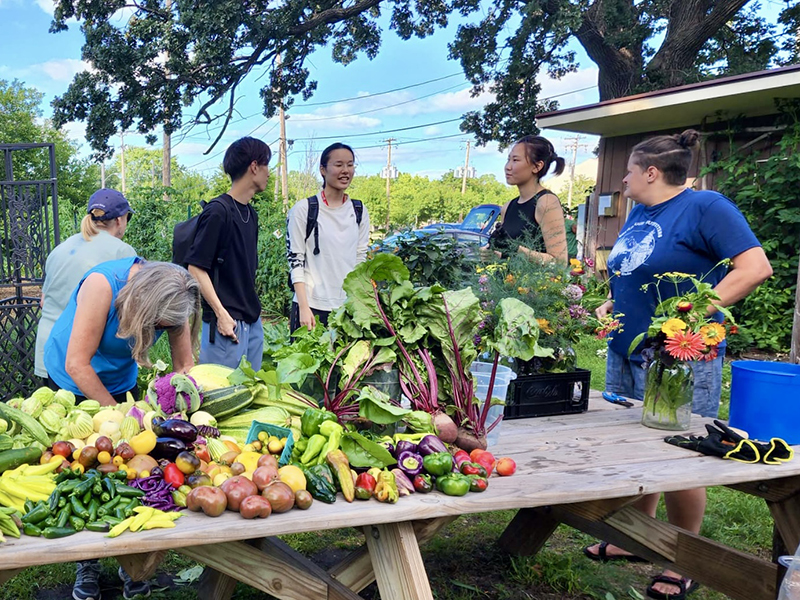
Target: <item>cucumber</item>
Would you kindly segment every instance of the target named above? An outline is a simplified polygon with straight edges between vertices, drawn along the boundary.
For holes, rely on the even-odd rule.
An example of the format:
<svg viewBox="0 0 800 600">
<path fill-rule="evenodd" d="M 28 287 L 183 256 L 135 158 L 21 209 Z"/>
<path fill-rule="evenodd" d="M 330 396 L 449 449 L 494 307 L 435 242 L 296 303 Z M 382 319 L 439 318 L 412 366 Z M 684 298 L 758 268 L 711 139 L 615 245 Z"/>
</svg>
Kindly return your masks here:
<svg viewBox="0 0 800 600">
<path fill-rule="evenodd" d="M 227 416 L 232 415 L 248 407 L 253 401 L 253 396 L 249 389 L 243 385 L 237 385 L 215 390 L 205 393 L 201 409 L 215 417 L 218 421 Z"/>
<path fill-rule="evenodd" d="M 49 436 L 41 424 L 32 417 L 20 410 L 12 407 L 0 401 L 0 417 L 6 420 L 15 422 L 30 434 L 36 442 L 42 444 L 45 448 L 51 446 L 51 441 Z"/>
<path fill-rule="evenodd" d="M 37 464 L 42 455 L 42 451 L 34 447 L 29 447 L 25 448 L 8 450 L 0 452 L 0 473 L 16 468 L 23 464 Z"/>
</svg>

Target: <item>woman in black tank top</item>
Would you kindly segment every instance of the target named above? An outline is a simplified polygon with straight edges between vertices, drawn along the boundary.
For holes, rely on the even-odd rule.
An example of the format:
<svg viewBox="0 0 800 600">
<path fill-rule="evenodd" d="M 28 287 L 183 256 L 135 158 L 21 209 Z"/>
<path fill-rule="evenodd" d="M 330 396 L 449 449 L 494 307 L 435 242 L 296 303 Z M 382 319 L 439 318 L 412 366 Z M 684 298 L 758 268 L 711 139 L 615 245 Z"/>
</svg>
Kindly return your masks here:
<svg viewBox="0 0 800 600">
<path fill-rule="evenodd" d="M 540 181 L 555 164 L 554 174 L 561 174 L 565 166 L 564 159 L 557 156 L 552 144 L 541 136 L 525 136 L 512 146 L 505 169 L 506 180 L 508 184 L 517 186 L 520 195 L 504 206 L 501 213 L 500 223 L 490 235 L 490 248 L 503 254 L 518 249 L 531 257 L 544 261 L 556 261 L 567 264 L 567 241 L 563 211 L 557 196 L 542 186 Z M 532 249 L 521 245 L 518 240 L 523 237 L 535 239 Z"/>
</svg>

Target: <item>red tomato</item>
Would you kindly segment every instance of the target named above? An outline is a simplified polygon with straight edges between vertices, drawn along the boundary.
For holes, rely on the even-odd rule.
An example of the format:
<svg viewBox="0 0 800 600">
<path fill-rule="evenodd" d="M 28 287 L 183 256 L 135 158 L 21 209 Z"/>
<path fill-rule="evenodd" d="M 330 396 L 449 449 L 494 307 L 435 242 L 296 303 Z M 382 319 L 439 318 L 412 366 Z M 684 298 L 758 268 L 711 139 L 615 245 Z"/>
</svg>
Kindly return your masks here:
<svg viewBox="0 0 800 600">
<path fill-rule="evenodd" d="M 502 476 L 509 476 L 514 474 L 516 470 L 517 466 L 514 460 L 508 457 L 503 457 L 497 462 L 496 469 L 498 474 Z"/>
<path fill-rule="evenodd" d="M 477 462 L 477 457 L 487 451 L 479 448 L 475 448 L 477 449 L 472 450 L 469 455 L 471 461 L 473 462 Z"/>
<path fill-rule="evenodd" d="M 194 452 L 195 456 L 202 461 L 207 462 L 205 463 L 211 462 L 210 454 L 205 444 L 198 444 L 194 446 Z"/>
<path fill-rule="evenodd" d="M 184 484 L 185 478 L 184 474 L 180 470 L 175 463 L 169 463 L 163 470 L 163 479 L 174 488 L 177 488 Z"/>
<path fill-rule="evenodd" d="M 485 468 L 487 475 L 487 477 L 491 475 L 495 467 L 496 461 L 494 457 L 490 452 L 484 452 L 478 456 L 475 462 Z"/>
</svg>

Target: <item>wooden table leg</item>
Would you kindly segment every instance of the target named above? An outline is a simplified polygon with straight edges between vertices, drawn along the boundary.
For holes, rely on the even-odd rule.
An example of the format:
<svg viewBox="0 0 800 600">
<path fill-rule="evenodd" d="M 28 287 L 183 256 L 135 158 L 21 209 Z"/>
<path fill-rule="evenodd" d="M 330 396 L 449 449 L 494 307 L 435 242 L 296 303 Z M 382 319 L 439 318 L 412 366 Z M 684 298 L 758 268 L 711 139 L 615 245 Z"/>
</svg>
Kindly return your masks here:
<svg viewBox="0 0 800 600">
<path fill-rule="evenodd" d="M 552 513 L 550 507 L 520 509 L 502 534 L 498 542 L 499 546 L 508 553 L 526 556 L 535 555 L 541 549 L 561 522 Z"/>
<path fill-rule="evenodd" d="M 650 517 L 632 507 L 626 507 L 603 520 L 593 520 L 583 516 L 592 512 L 583 505 L 562 505 L 553 509 L 554 513 L 562 522 L 620 546 L 642 557 L 680 573 L 727 595 L 736 600 L 774 600 L 777 593 L 777 568 L 775 564 L 736 550 Z"/>
<path fill-rule="evenodd" d="M 208 589 L 201 587 L 202 597 L 216 600 L 231 595 L 235 582 L 239 581 L 269 594 L 281 600 L 360 600 L 357 594 L 329 576 L 325 571 L 297 553 L 275 537 L 247 542 L 230 542 L 182 548 L 177 551 L 209 566 L 220 574 L 208 574 L 206 582 L 210 585 Z"/>
<path fill-rule="evenodd" d="M 0 585 L 1 585 L 13 578 L 25 569 L 12 569 L 10 570 L 0 570 Z"/>
<path fill-rule="evenodd" d="M 412 523 L 405 522 L 396 524 L 373 525 L 364 529 L 376 579 L 382 600 L 434 600 Z"/>
<path fill-rule="evenodd" d="M 116 557 L 119 563 L 130 577 L 135 581 L 145 581 L 151 578 L 154 574 L 158 566 L 166 555 L 167 551 L 163 550 L 158 552 L 124 555 Z"/>
<path fill-rule="evenodd" d="M 359 592 L 376 580 L 369 551 L 365 545 L 351 553 L 341 561 L 328 570 L 329 574 L 355 592 Z M 413 522 L 414 530 L 417 537 L 418 544 L 422 545 L 431 540 L 442 528 L 456 520 L 458 516 L 450 516 L 423 520 Z"/>
</svg>

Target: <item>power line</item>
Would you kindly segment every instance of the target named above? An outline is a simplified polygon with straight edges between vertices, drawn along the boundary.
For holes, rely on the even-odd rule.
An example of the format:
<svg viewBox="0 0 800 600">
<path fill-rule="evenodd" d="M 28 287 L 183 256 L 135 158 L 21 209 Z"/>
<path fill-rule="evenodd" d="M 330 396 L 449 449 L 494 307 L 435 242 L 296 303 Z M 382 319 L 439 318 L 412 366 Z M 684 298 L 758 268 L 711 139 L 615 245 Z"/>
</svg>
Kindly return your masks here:
<svg viewBox="0 0 800 600">
<path fill-rule="evenodd" d="M 326 136 L 319 137 L 297 138 L 293 138 L 293 141 L 301 141 L 318 140 L 347 138 L 358 137 L 382 135 L 396 132 L 416 129 L 459 121 L 463 118 L 458 117 L 457 118 L 419 125 L 376 132 L 358 134 Z"/>
<path fill-rule="evenodd" d="M 359 100 L 373 97 L 422 86 L 428 84 L 464 74 L 460 72 L 438 78 L 418 83 L 381 92 L 337 100 L 313 103 L 307 103 L 301 106 L 318 106 Z"/>
</svg>

